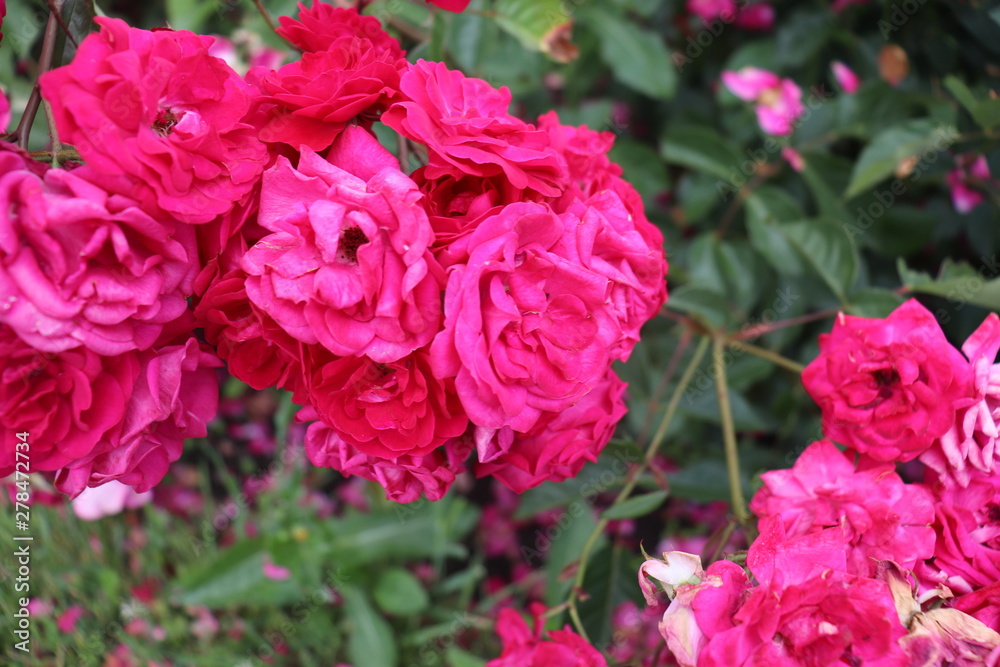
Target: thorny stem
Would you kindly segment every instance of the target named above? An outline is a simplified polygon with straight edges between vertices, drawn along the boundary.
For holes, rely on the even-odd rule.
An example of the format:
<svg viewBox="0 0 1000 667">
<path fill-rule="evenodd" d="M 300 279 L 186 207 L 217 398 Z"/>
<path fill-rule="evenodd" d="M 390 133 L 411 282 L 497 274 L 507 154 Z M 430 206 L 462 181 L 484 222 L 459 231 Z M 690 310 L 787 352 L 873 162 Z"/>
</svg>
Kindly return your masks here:
<svg viewBox="0 0 1000 667">
<path fill-rule="evenodd" d="M 253 0 L 253 3 L 271 30 L 277 33 L 278 25 L 274 21 L 270 14 L 263 5 L 262 0 Z"/>
<path fill-rule="evenodd" d="M 74 48 L 78 47 L 79 45 L 69 28 L 63 20 L 61 14 L 63 0 L 46 0 L 51 13 L 55 15 L 59 25 L 67 38 L 72 42 Z"/>
<path fill-rule="evenodd" d="M 807 323 L 823 319 L 834 316 L 841 310 L 838 307 L 774 322 L 754 326 L 744 330 L 732 337 L 733 340 L 746 341 L 774 331 L 780 329 Z"/>
<path fill-rule="evenodd" d="M 742 488 L 734 422 L 730 403 L 724 356 L 727 340 L 721 336 L 716 336 L 713 340 L 713 367 L 716 378 L 716 388 L 721 419 L 732 508 L 737 518 L 741 524 L 747 524 L 748 514 Z"/>
<path fill-rule="evenodd" d="M 57 12 L 50 11 L 44 34 L 42 49 L 40 57 L 38 73 L 40 77 L 51 68 L 54 56 L 59 26 Z M 16 130 L 19 146 L 23 149 L 27 150 L 30 134 L 30 130 L 41 102 L 40 86 L 36 82 L 23 115 Z M 54 125 L 50 125 L 50 131 L 54 132 Z"/>
<path fill-rule="evenodd" d="M 642 474 L 655 457 L 665 437 L 666 432 L 675 414 L 684 393 L 707 350 L 709 339 L 703 337 L 677 385 L 657 430 L 648 448 L 644 459 L 634 471 L 612 503 L 615 506 L 626 500 L 637 484 Z M 590 555 L 608 524 L 608 519 L 602 517 L 589 536 L 580 554 L 579 565 L 569 596 L 565 604 L 578 634 L 589 643 L 589 639 L 581 621 L 576 605 L 583 584 Z"/>
<path fill-rule="evenodd" d="M 727 338 L 723 338 L 724 342 L 730 346 L 739 349 L 764 359 L 798 374 L 801 374 L 806 367 L 801 364 L 769 350 L 744 342 Z"/>
</svg>

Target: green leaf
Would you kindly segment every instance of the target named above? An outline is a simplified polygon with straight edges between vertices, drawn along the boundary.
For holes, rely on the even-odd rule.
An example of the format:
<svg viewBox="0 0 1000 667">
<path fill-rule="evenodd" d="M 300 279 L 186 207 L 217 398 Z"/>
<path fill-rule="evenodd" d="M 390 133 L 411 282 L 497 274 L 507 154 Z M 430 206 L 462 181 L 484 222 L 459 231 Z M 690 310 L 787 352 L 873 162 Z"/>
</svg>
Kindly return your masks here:
<svg viewBox="0 0 1000 667">
<path fill-rule="evenodd" d="M 546 603 L 550 606 L 554 606 L 564 600 L 572 585 L 572 573 L 563 571 L 579 560 L 581 551 L 597 524 L 590 511 L 581 505 L 572 505 L 569 511 L 563 513 L 556 523 L 545 529 L 538 528 L 533 534 L 534 544 L 522 545 L 522 556 L 527 548 L 540 551 L 539 547 L 549 540 L 551 544 L 545 564 L 546 582 Z M 600 536 L 597 547 L 603 544 L 606 538 Z"/>
<path fill-rule="evenodd" d="M 800 254 L 780 229 L 780 222 L 799 220 L 805 215 L 798 203 L 785 192 L 771 186 L 762 186 L 753 192 L 746 204 L 747 212 L 747 228 L 752 246 L 765 258 L 780 275 L 789 276 L 797 276 L 806 272 L 806 265 Z"/>
<path fill-rule="evenodd" d="M 166 7 L 167 19 L 170 27 L 175 30 L 189 30 L 195 32 L 202 32 L 207 19 L 217 10 L 215 3 L 196 0 L 166 0 Z"/>
<path fill-rule="evenodd" d="M 1000 310 L 1000 265 L 996 254 L 991 257 L 982 257 L 980 266 L 976 268 L 966 263 L 958 263 L 946 258 L 936 279 L 926 273 L 910 270 L 903 259 L 899 259 L 897 265 L 902 282 L 913 291 L 945 297 L 950 304 L 955 304 L 959 308 L 966 303 L 982 307 L 995 312 Z"/>
<path fill-rule="evenodd" d="M 846 309 L 849 314 L 869 318 L 884 318 L 904 302 L 903 298 L 898 294 L 889 290 L 878 288 L 869 288 L 851 295 L 850 303 Z"/>
<path fill-rule="evenodd" d="M 672 290 L 668 302 L 668 307 L 676 311 L 685 313 L 712 329 L 720 329 L 726 326 L 729 319 L 726 296 L 721 292 L 692 284 L 687 284 Z"/>
<path fill-rule="evenodd" d="M 567 40 L 572 21 L 560 0 L 497 0 L 494 6 L 495 20 L 504 30 L 518 39 L 524 47 L 530 50 L 543 52 L 556 61 L 565 63 L 575 58 L 576 50 Z"/>
<path fill-rule="evenodd" d="M 977 100 L 972 92 L 965 83 L 953 76 L 947 76 L 944 81 L 944 85 L 969 112 L 977 123 L 986 130 L 1000 123 L 1000 100 L 994 99 Z"/>
<path fill-rule="evenodd" d="M 654 204 L 656 196 L 670 189 L 670 181 L 665 167 L 659 155 L 651 148 L 645 144 L 630 139 L 618 139 L 609 154 L 610 159 L 620 165 L 623 170 L 623 178 L 633 185 L 638 192 L 642 195 L 647 207 Z"/>
<path fill-rule="evenodd" d="M 428 595 L 420 581 L 410 572 L 401 568 L 394 568 L 386 571 L 380 575 L 373 592 L 374 599 L 379 608 L 387 613 L 398 616 L 413 616 L 427 608 L 429 601 Z"/>
<path fill-rule="evenodd" d="M 680 165 L 696 171 L 707 173 L 722 179 L 726 185 L 732 186 L 730 179 L 736 172 L 742 157 L 736 148 L 719 135 L 714 129 L 703 126 L 688 126 L 671 128 L 660 140 L 660 153 L 668 163 Z"/>
<path fill-rule="evenodd" d="M 677 75 L 669 53 L 662 38 L 658 33 L 644 29 L 624 19 L 604 11 L 588 8 L 586 12 L 580 12 L 600 40 L 600 51 L 602 59 L 612 70 L 617 80 L 634 90 L 656 99 L 669 99 L 675 94 L 677 86 Z M 529 3 L 535 0 L 524 0 Z"/>
<path fill-rule="evenodd" d="M 207 562 L 195 567 L 180 578 L 174 599 L 181 605 L 200 605 L 216 608 L 236 605 L 273 606 L 291 602 L 299 598 L 302 592 L 294 580 L 276 581 L 263 576 L 263 568 L 267 554 L 263 539 L 257 538 L 239 542 L 221 552 Z"/>
<path fill-rule="evenodd" d="M 832 221 L 823 218 L 790 223 L 782 223 L 779 228 L 791 245 L 799 251 L 805 261 L 826 283 L 842 302 L 846 302 L 846 293 L 853 284 L 856 277 L 860 260 L 855 247 L 843 227 Z"/>
<path fill-rule="evenodd" d="M 363 590 L 355 586 L 345 586 L 341 591 L 347 623 L 352 626 L 348 636 L 348 657 L 353 664 L 369 667 L 395 667 L 397 663 L 397 649 L 393 630 L 386 620 L 377 613 Z"/>
<path fill-rule="evenodd" d="M 850 181 L 844 196 L 849 199 L 871 188 L 894 173 L 901 161 L 930 149 L 943 150 L 953 143 L 958 131 L 952 126 L 937 126 L 929 119 L 918 119 L 905 122 L 881 132 L 865 147 L 854 167 Z"/>
<path fill-rule="evenodd" d="M 450 647 L 446 653 L 446 664 L 452 667 L 485 667 L 487 661 L 466 651 L 456 647 Z"/>
<path fill-rule="evenodd" d="M 19 59 L 29 58 L 35 41 L 45 28 L 48 13 L 30 2 L 8 2 L 7 7 L 7 14 L 3 22 L 3 41 L 0 45 L 5 48 L 9 45 Z"/>
<path fill-rule="evenodd" d="M 616 505 L 610 507 L 602 513 L 602 518 L 611 520 L 641 517 L 653 511 L 662 505 L 668 496 L 668 491 L 662 490 L 633 497 Z"/>
<path fill-rule="evenodd" d="M 849 217 L 843 203 L 837 194 L 846 189 L 852 162 L 824 153 L 813 152 L 803 154 L 805 166 L 801 174 L 811 191 L 820 215 L 839 221 L 848 221 Z"/>
</svg>

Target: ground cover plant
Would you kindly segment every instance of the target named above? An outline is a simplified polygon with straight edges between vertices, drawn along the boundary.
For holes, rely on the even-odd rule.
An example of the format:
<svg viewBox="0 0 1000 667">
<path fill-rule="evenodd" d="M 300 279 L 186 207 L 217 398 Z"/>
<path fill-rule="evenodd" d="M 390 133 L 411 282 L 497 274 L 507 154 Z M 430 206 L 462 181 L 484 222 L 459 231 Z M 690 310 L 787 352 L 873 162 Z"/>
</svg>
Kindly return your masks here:
<svg viewBox="0 0 1000 667">
<path fill-rule="evenodd" d="M 0 455 L 4 665 L 590 666 L 1000 665 L 1000 216 L 998 210 L 1000 11 L 984 2 L 674 0 L 431 0 L 97 3 L 80 0 L 0 1 Z"/>
</svg>

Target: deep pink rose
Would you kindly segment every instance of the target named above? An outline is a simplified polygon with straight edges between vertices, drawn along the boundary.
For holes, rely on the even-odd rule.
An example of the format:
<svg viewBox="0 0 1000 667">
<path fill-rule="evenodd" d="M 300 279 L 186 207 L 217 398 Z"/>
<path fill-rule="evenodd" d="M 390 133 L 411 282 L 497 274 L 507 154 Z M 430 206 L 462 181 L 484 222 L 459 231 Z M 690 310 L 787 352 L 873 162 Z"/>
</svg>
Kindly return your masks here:
<svg viewBox="0 0 1000 667">
<path fill-rule="evenodd" d="M 471 0 L 425 0 L 425 1 L 435 5 L 447 11 L 459 13 L 465 10 Z"/>
<path fill-rule="evenodd" d="M 15 471 L 17 433 L 29 432 L 30 471 L 52 471 L 88 455 L 102 442 L 118 431 L 140 367 L 134 352 L 103 357 L 84 347 L 56 353 L 47 353 L 36 350 L 20 339 L 10 327 L 0 324 L 0 412 L 4 417 L 0 424 L 0 479 Z"/>
<path fill-rule="evenodd" d="M 265 176 L 259 223 L 273 232 L 248 250 L 241 263 L 248 276 L 245 286 L 251 301 L 297 339 L 308 344 L 319 343 L 337 355 L 366 355 L 381 364 L 396 360 L 427 344 L 439 329 L 443 278 L 428 248 L 434 234 L 420 203 L 422 196 L 412 181 L 398 169 L 395 159 L 364 130 L 351 127 L 332 149 L 333 165 L 306 149 L 296 170 L 283 158 Z"/>
<path fill-rule="evenodd" d="M 613 146 L 615 135 L 609 131 L 598 132 L 583 126 L 569 126 L 561 123 L 555 110 L 538 117 L 538 128 L 548 134 L 548 143 L 566 162 L 568 180 L 578 185 L 589 194 L 588 187 L 606 173 L 619 177 L 622 172 L 621 167 L 609 160 L 608 153 Z"/>
<path fill-rule="evenodd" d="M 260 129 L 258 137 L 265 142 L 286 144 L 297 150 L 303 145 L 317 151 L 326 150 L 354 119 L 367 115 L 367 125 L 398 92 L 401 70 L 407 66 L 397 50 L 387 49 L 367 39 L 346 35 L 337 38 L 327 51 L 306 51 L 301 58 L 274 71 L 258 68 L 251 70 L 247 77 L 261 91 L 255 102 L 254 120 Z"/>
<path fill-rule="evenodd" d="M 269 387 L 285 388 L 298 394 L 303 388 L 301 359 L 304 345 L 291 337 L 247 297 L 245 286 L 246 274 L 237 269 L 213 283 L 195 309 L 198 325 L 204 329 L 206 340 L 215 347 L 219 357 L 225 361 L 231 374 L 255 389 L 262 390 Z"/>
<path fill-rule="evenodd" d="M 492 475 L 516 493 L 521 493 L 546 481 L 561 481 L 575 476 L 587 461 L 594 462 L 614 434 L 618 421 L 628 412 L 622 397 L 627 386 L 612 372 L 575 404 L 561 412 L 544 414 L 528 434 L 513 434 L 513 441 L 505 448 L 498 441 L 501 435 L 494 435 L 487 446 L 480 449 L 476 472 L 478 477 Z"/>
<path fill-rule="evenodd" d="M 920 456 L 920 460 L 936 471 L 938 480 L 945 484 L 967 485 L 974 473 L 996 474 L 1000 460 L 1000 381 L 1000 364 L 994 363 L 1000 346 L 1000 318 L 992 312 L 962 346 L 962 350 L 972 366 L 974 377 L 974 397 L 963 403 L 955 404 L 959 408 L 952 427 Z"/>
<path fill-rule="evenodd" d="M 543 638 L 544 620 L 540 617 L 545 608 L 536 603 L 531 606 L 534 622 L 533 632 L 518 612 L 509 608 L 501 609 L 497 621 L 497 632 L 504 645 L 500 656 L 488 662 L 486 667 L 607 667 L 607 662 L 600 652 L 567 627 L 563 630 L 549 631 Z"/>
<path fill-rule="evenodd" d="M 387 499 L 400 503 L 414 502 L 424 496 L 430 500 L 439 500 L 447 492 L 457 475 L 465 470 L 464 462 L 472 448 L 472 443 L 465 438 L 453 439 L 440 448 L 422 456 L 401 455 L 392 460 L 367 455 L 343 441 L 336 431 L 322 422 L 317 422 L 310 425 L 307 431 L 305 445 L 307 457 L 316 466 L 336 469 L 347 477 L 354 475 L 377 482 L 385 489 Z M 308 420 L 318 417 L 311 407 L 299 413 L 298 420 Z"/>
<path fill-rule="evenodd" d="M 167 472 L 169 464 L 180 458 L 185 439 L 206 436 L 206 423 L 215 417 L 218 403 L 218 383 L 215 368 L 219 363 L 216 357 L 200 346 L 196 338 L 190 336 L 178 342 L 137 353 L 140 369 L 131 396 L 128 400 L 120 433 L 83 458 L 68 465 L 57 473 L 56 487 L 75 498 L 87 486 L 98 486 L 113 479 L 131 486 L 138 492 L 145 492 L 157 484 Z"/>
<path fill-rule="evenodd" d="M 850 457 L 839 451 L 830 441 L 822 440 L 810 445 L 800 456 L 792 469 L 776 470 L 762 474 L 763 485 L 750 503 L 750 508 L 761 520 L 776 519 L 783 522 L 787 537 L 797 537 L 829 528 L 841 529 L 851 551 L 848 563 L 851 573 L 872 577 L 877 560 L 891 560 L 908 569 L 933 554 L 935 541 L 933 496 L 922 485 L 906 485 L 889 464 L 857 470 Z"/>
<path fill-rule="evenodd" d="M 414 457 L 427 455 L 448 441 L 464 434 L 468 425 L 468 420 L 455 393 L 452 380 L 438 380 L 431 373 L 426 351 L 422 349 L 395 361 L 380 363 L 366 357 L 350 357 L 334 358 L 328 354 L 312 355 L 305 364 L 312 370 L 309 380 L 309 399 L 325 423 L 335 428 L 343 441 L 366 455 L 390 459 L 403 455 Z"/>
<path fill-rule="evenodd" d="M 606 376 L 610 364 L 609 351 L 621 340 L 622 332 L 609 298 L 612 281 L 556 253 L 565 231 L 559 219 L 544 205 L 523 203 L 507 206 L 498 214 L 485 219 L 473 233 L 459 240 L 469 249 L 469 262 L 451 267 L 445 294 L 445 326 L 432 343 L 431 354 L 436 376 L 456 378 L 456 390 L 473 424 L 487 429 L 510 429 L 527 434 L 545 411 L 556 412 L 570 408 Z"/>
<path fill-rule="evenodd" d="M 929 562 L 927 568 L 917 570 L 923 584 L 930 589 L 941 582 L 957 594 L 969 593 L 1000 581 L 1000 476 L 975 472 L 965 488 L 931 481 L 930 486 L 935 495 L 937 515 L 934 527 L 937 532 L 937 542 L 933 561 Z"/>
<path fill-rule="evenodd" d="M 187 223 L 202 223 L 226 212 L 250 190 L 262 171 L 265 148 L 255 137 L 255 130 L 243 121 L 250 104 L 250 87 L 222 60 L 208 53 L 212 38 L 185 31 L 160 30 L 152 32 L 129 27 L 123 20 L 97 17 L 101 30 L 84 38 L 71 64 L 43 74 L 40 79 L 42 94 L 51 104 L 60 139 L 75 146 L 85 161 L 91 179 L 110 190 L 134 197 L 150 212 L 162 212 Z"/>
<path fill-rule="evenodd" d="M 7 133 L 9 124 L 11 119 L 10 106 L 9 101 L 5 94 L 0 89 L 0 135 L 4 135 Z M 0 40 L 2 40 L 2 33 L 0 33 Z"/>
<path fill-rule="evenodd" d="M 1000 580 L 976 591 L 965 594 L 950 601 L 949 606 L 973 616 L 995 631 L 1000 632 Z"/>
<path fill-rule="evenodd" d="M 582 201 L 574 203 L 560 216 L 565 229 L 562 246 L 564 256 L 573 262 L 609 279 L 611 283 L 609 298 L 614 313 L 622 328 L 623 338 L 609 351 L 614 358 L 627 360 L 639 339 L 641 326 L 657 315 L 667 298 L 666 276 L 667 268 L 661 231 L 643 217 L 639 218 L 630 214 L 625 204 L 615 192 L 607 190 Z"/>
<path fill-rule="evenodd" d="M 959 352 L 949 344 L 933 315 L 912 298 L 884 319 L 872 319 L 840 314 L 831 333 L 819 336 L 820 355 L 801 373 L 805 388 L 822 409 L 824 433 L 830 438 L 881 461 L 908 461 L 921 454 L 954 425 L 957 409 L 974 396 L 972 368 Z"/>
<path fill-rule="evenodd" d="M 166 324 L 184 313 L 198 263 L 193 228 L 155 220 L 138 208 L 133 200 L 109 193 L 79 176 L 80 170 L 47 169 L 42 176 L 17 153 L 0 150 L 0 276 L 0 321 L 12 327 L 23 340 L 40 350 L 56 352 L 83 345 L 101 354 L 111 355 L 149 347 Z"/>
<path fill-rule="evenodd" d="M 775 23 L 776 13 L 774 8 L 770 3 L 764 2 L 761 2 L 744 7 L 736 16 L 735 25 L 740 28 L 752 31 L 766 31 L 771 29 Z"/>
<path fill-rule="evenodd" d="M 344 37 L 368 40 L 375 50 L 389 52 L 395 60 L 406 57 L 397 40 L 385 32 L 379 20 L 373 16 L 362 16 L 353 8 L 340 8 L 318 0 L 314 0 L 311 8 L 307 8 L 303 2 L 298 3 L 299 10 L 297 20 L 284 16 L 279 17 L 280 26 L 276 32 L 293 44 L 306 52 L 316 52 L 340 48 L 344 43 L 338 41 Z"/>
<path fill-rule="evenodd" d="M 567 167 L 550 146 L 546 133 L 508 114 L 511 97 L 508 88 L 495 89 L 483 80 L 466 77 L 462 72 L 449 70 L 443 63 L 420 60 L 401 77 L 400 86 L 405 99 L 394 104 L 382 115 L 382 121 L 407 138 L 426 145 L 430 154 L 425 177 L 435 179 L 448 174 L 487 177 L 503 174 L 516 189 L 532 189 L 545 196 L 557 196 L 563 190 Z"/>
</svg>

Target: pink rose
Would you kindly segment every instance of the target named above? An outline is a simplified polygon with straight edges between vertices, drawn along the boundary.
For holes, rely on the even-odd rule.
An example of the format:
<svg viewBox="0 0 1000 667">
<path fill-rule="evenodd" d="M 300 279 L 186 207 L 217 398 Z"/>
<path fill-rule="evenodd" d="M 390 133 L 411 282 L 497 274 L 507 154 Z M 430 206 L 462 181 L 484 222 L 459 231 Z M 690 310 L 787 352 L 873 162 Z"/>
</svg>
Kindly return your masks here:
<svg viewBox="0 0 1000 667">
<path fill-rule="evenodd" d="M 985 196 L 981 189 L 996 186 L 996 182 L 992 179 L 988 165 L 983 155 L 964 154 L 957 157 L 956 162 L 957 168 L 949 172 L 946 177 L 947 184 L 951 190 L 953 204 L 956 211 L 963 214 L 971 212 L 974 208 L 985 201 Z"/>
<path fill-rule="evenodd" d="M 428 248 L 434 234 L 420 203 L 422 196 L 413 182 L 400 171 L 394 158 L 365 130 L 353 127 L 343 135 L 331 153 L 333 165 L 306 149 L 296 170 L 283 158 L 265 176 L 259 223 L 273 232 L 248 250 L 241 263 L 247 274 L 246 289 L 250 300 L 296 339 L 307 344 L 319 343 L 337 355 L 365 355 L 380 363 L 395 361 L 428 343 L 439 329 L 442 278 Z M 348 155 L 338 157 L 340 149 Z"/>
<path fill-rule="evenodd" d="M 115 481 L 111 481 L 100 486 L 86 489 L 71 502 L 74 514 L 79 518 L 88 521 L 94 521 L 104 517 L 119 514 L 126 508 L 134 509 L 149 503 L 153 496 L 152 492 L 136 493 L 133 488 Z"/>
<path fill-rule="evenodd" d="M 621 339 L 621 327 L 609 302 L 610 280 L 558 254 L 558 246 L 565 232 L 562 223 L 543 205 L 523 203 L 507 206 L 499 213 L 483 220 L 473 233 L 456 241 L 468 249 L 469 262 L 451 267 L 445 294 L 445 325 L 431 346 L 432 366 L 439 377 L 456 377 L 456 390 L 473 424 L 488 429 L 509 428 L 527 434 L 545 411 L 556 412 L 567 409 L 589 392 L 606 374 L 610 363 L 609 352 Z"/>
<path fill-rule="evenodd" d="M 133 487 L 139 493 L 149 490 L 163 478 L 169 465 L 180 457 L 185 439 L 206 436 L 206 424 L 215 416 L 218 403 L 218 381 L 214 368 L 219 365 L 216 357 L 200 347 L 196 338 L 187 337 L 178 342 L 138 353 L 140 369 L 135 385 L 126 406 L 121 430 L 113 439 L 106 441 L 88 455 L 68 465 L 57 473 L 56 487 L 75 498 L 88 486 L 98 486 L 113 479 Z"/>
<path fill-rule="evenodd" d="M 950 601 L 949 606 L 972 616 L 976 618 L 995 631 L 1000 632 L 1000 580 L 976 591 L 962 595 Z"/>
<path fill-rule="evenodd" d="M 935 471 L 940 482 L 965 486 L 976 471 L 989 474 L 995 473 L 1000 462 L 1000 386 L 1000 364 L 994 363 L 1000 346 L 1000 318 L 992 312 L 962 346 L 962 350 L 972 366 L 975 396 L 964 403 L 959 404 L 956 418 L 950 429 L 920 456 L 920 460 Z"/>
<path fill-rule="evenodd" d="M 774 24 L 776 15 L 774 8 L 770 3 L 764 2 L 760 2 L 748 6 L 744 8 L 737 14 L 735 24 L 739 28 L 752 31 L 766 31 L 772 29 Z"/>
<path fill-rule="evenodd" d="M 717 20 L 721 20 L 727 23 L 734 22 L 738 9 L 735 0 L 687 0 L 686 7 L 688 12 L 699 17 L 706 26 Z"/>
<path fill-rule="evenodd" d="M 103 442 L 117 434 L 140 367 L 134 352 L 103 357 L 84 347 L 56 353 L 44 353 L 29 346 L 8 326 L 0 324 L 0 414 L 5 415 L 0 425 L 0 479 L 15 471 L 17 433 L 30 433 L 30 471 L 53 471 L 88 455 Z"/>
<path fill-rule="evenodd" d="M 476 471 L 478 477 L 492 475 L 516 493 L 521 493 L 546 481 L 562 481 L 578 474 L 587 460 L 594 462 L 614 434 L 617 424 L 627 411 L 622 397 L 627 386 L 611 370 L 606 377 L 574 405 L 561 412 L 544 413 L 537 424 L 526 434 L 514 434 L 512 442 L 505 448 L 498 441 L 502 436 L 494 436 L 487 447 L 480 450 Z"/>
<path fill-rule="evenodd" d="M 849 572 L 872 577 L 877 560 L 891 560 L 908 569 L 933 554 L 935 541 L 933 497 L 923 486 L 904 484 L 891 465 L 876 465 L 858 471 L 850 458 L 825 439 L 810 445 L 800 456 L 792 469 L 771 471 L 762 475 L 763 485 L 750 503 L 750 508 L 762 521 L 774 519 L 782 522 L 788 537 L 800 536 L 830 528 L 839 529 L 850 549 Z"/>
<path fill-rule="evenodd" d="M 254 119 L 259 128 L 259 138 L 265 142 L 286 144 L 297 150 L 304 145 L 317 152 L 328 148 L 353 120 L 360 117 L 370 125 L 375 116 L 398 92 L 401 70 L 407 66 L 397 50 L 382 48 L 367 39 L 346 35 L 338 38 L 327 50 L 304 53 L 301 58 L 274 71 L 257 68 L 250 71 L 248 77 L 261 91 L 255 102 Z"/>
<path fill-rule="evenodd" d="M 204 328 L 206 340 L 214 346 L 220 358 L 226 361 L 230 374 L 256 389 L 261 390 L 272 386 L 287 389 L 297 394 L 303 389 L 301 361 L 304 345 L 290 336 L 247 297 L 245 285 L 246 274 L 237 269 L 213 283 L 194 310 L 199 326 Z"/>
<path fill-rule="evenodd" d="M 119 19 L 97 17 L 101 32 L 86 36 L 71 64 L 43 74 L 39 79 L 44 98 L 50 102 L 60 138 L 76 147 L 85 161 L 90 178 L 109 190 L 136 197 L 145 209 L 190 223 L 202 223 L 226 212 L 248 192 L 261 173 L 265 149 L 254 137 L 254 129 L 242 121 L 250 104 L 250 89 L 224 61 L 208 54 L 212 39 L 185 31 L 160 30 L 153 32 L 132 28 Z"/>
<path fill-rule="evenodd" d="M 967 403 L 973 394 L 971 365 L 948 342 L 933 315 L 912 298 L 884 319 L 871 319 L 840 314 L 831 333 L 819 336 L 820 356 L 808 365 L 801 376 L 805 388 L 822 409 L 824 432 L 832 439 L 881 461 L 908 461 L 918 456 L 949 430 L 955 422 L 957 407 Z"/>
<path fill-rule="evenodd" d="M 0 135 L 4 135 L 7 133 L 9 124 L 11 119 L 10 106 L 8 99 L 2 90 L 0 90 Z M 2 33 L 0 33 L 0 40 L 2 40 Z M 0 15 L 0 19 L 2 19 L 2 15 Z"/>
<path fill-rule="evenodd" d="M 568 180 L 577 185 L 588 195 L 596 191 L 586 189 L 605 175 L 620 176 L 622 172 L 621 167 L 609 160 L 608 153 L 613 146 L 615 135 L 609 131 L 598 132 L 583 126 L 578 127 L 561 124 L 555 110 L 538 117 L 538 128 L 548 134 L 548 142 L 551 147 L 566 163 Z"/>
<path fill-rule="evenodd" d="M 354 475 L 377 482 L 385 489 L 387 499 L 400 503 L 414 502 L 423 496 L 430 500 L 440 500 L 448 490 L 458 474 L 464 471 L 464 462 L 472 448 L 471 442 L 464 439 L 453 439 L 440 448 L 422 456 L 401 455 L 392 460 L 367 455 L 342 440 L 335 430 L 320 421 L 310 425 L 306 434 L 305 448 L 308 459 L 316 466 L 336 469 L 347 477 Z M 299 421 L 313 419 L 317 416 L 313 408 L 307 408 L 296 417 Z"/>
<path fill-rule="evenodd" d="M 860 79 L 848 66 L 838 60 L 831 63 L 831 69 L 837 82 L 845 93 L 850 94 L 854 94 L 860 86 Z"/>
<path fill-rule="evenodd" d="M 796 122 L 805 113 L 805 108 L 801 101 L 801 89 L 790 79 L 782 79 L 772 72 L 751 66 L 747 66 L 738 71 L 726 71 L 722 73 L 722 81 L 733 94 L 746 101 L 754 102 L 759 125 L 766 133 L 778 136 L 786 136 L 793 132 Z"/>
<path fill-rule="evenodd" d="M 545 196 L 556 196 L 561 192 L 567 168 L 549 146 L 546 133 L 508 114 L 511 98 L 508 88 L 495 89 L 483 80 L 465 77 L 461 72 L 449 70 L 444 64 L 420 60 L 401 77 L 400 86 L 405 100 L 394 103 L 382 116 L 382 121 L 407 138 L 426 145 L 430 154 L 425 176 L 434 180 L 448 174 L 487 177 L 503 174 L 516 189 L 532 189 Z"/>
<path fill-rule="evenodd" d="M 662 232 L 644 218 L 632 215 L 616 192 L 607 190 L 570 206 L 560 217 L 565 229 L 561 253 L 570 261 L 610 280 L 609 302 L 622 330 L 622 339 L 609 350 L 612 357 L 625 361 L 640 338 L 640 328 L 656 316 L 667 299 L 666 273 L 668 268 L 664 253 Z"/>
<path fill-rule="evenodd" d="M 314 0 L 311 8 L 307 8 L 303 2 L 298 3 L 298 19 L 293 19 L 286 16 L 279 17 L 280 26 L 276 32 L 306 53 L 331 50 L 342 47 L 344 43 L 338 40 L 345 37 L 369 41 L 374 50 L 388 52 L 396 60 L 406 57 L 397 40 L 385 32 L 379 20 L 373 16 L 362 16 L 353 8 L 335 7 L 320 0 Z"/>
<path fill-rule="evenodd" d="M 79 176 L 81 170 L 48 169 L 41 175 L 18 154 L 0 150 L 0 256 L 0 321 L 12 327 L 26 342 L 43 351 L 57 352 L 83 345 L 101 354 L 112 355 L 149 347 L 167 324 L 185 312 L 197 264 L 197 250 L 192 228 L 159 222 L 140 210 L 132 199 L 110 194 Z"/>
<path fill-rule="evenodd" d="M 520 614 L 509 608 L 501 609 L 497 621 L 497 632 L 504 645 L 500 656 L 488 662 L 486 667 L 607 667 L 607 662 L 600 652 L 575 633 L 568 629 L 551 631 L 543 638 L 544 621 L 541 617 L 545 607 L 535 602 L 531 607 L 534 623 L 534 632 L 530 629 Z"/>
<path fill-rule="evenodd" d="M 926 569 L 917 570 L 924 585 L 930 589 L 941 582 L 957 594 L 966 594 L 991 585 L 1000 580 L 1000 476 L 974 472 L 966 488 L 931 482 L 931 489 L 935 495 L 937 514 L 934 527 L 937 532 L 937 542 L 933 561 L 928 562 Z"/>
<path fill-rule="evenodd" d="M 431 373 L 426 350 L 418 350 L 407 356 L 387 363 L 378 363 L 367 357 L 331 358 L 330 354 L 316 354 L 307 359 L 305 366 L 313 369 L 308 383 L 310 400 L 324 422 L 334 428 L 344 442 L 366 455 L 390 459 L 403 455 L 414 457 L 427 455 L 448 441 L 464 434 L 468 425 L 468 420 L 456 395 L 451 381 L 435 378 Z"/>
<path fill-rule="evenodd" d="M 459 13 L 465 10 L 471 0 L 425 0 L 425 1 L 450 12 Z"/>
</svg>

